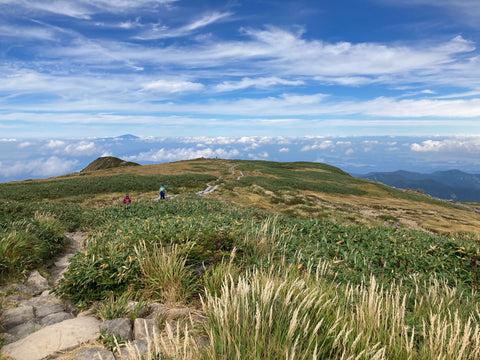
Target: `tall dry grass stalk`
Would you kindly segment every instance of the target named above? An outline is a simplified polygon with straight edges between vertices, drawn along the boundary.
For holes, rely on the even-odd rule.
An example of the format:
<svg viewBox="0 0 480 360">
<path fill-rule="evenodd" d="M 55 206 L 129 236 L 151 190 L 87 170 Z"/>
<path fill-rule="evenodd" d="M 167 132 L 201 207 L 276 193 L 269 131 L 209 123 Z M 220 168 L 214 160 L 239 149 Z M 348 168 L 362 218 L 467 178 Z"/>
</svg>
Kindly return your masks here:
<svg viewBox="0 0 480 360">
<path fill-rule="evenodd" d="M 121 358 L 127 360 L 156 360 L 161 359 L 184 360 L 197 360 L 201 358 L 201 350 L 197 344 L 196 329 L 197 325 L 191 317 L 174 329 L 167 321 L 164 331 L 159 334 L 155 333 L 149 334 L 148 329 L 145 328 L 147 347 L 147 353 L 142 353 L 138 347 L 132 343 L 127 343 L 123 348 L 117 343 L 116 350 L 117 354 L 121 354 Z"/>
<path fill-rule="evenodd" d="M 166 248 L 156 245 L 149 249 L 143 241 L 137 246 L 135 246 L 135 251 L 138 258 L 141 274 L 140 280 L 143 285 L 145 299 L 146 298 L 163 302 L 168 306 L 174 306 L 184 304 L 190 299 L 195 290 L 195 282 L 191 270 L 186 266 L 187 256 L 182 253 L 177 245 Z"/>
<path fill-rule="evenodd" d="M 225 280 L 219 297 L 207 293 L 202 302 L 207 318 L 206 330 L 209 338 L 205 359 L 319 359 L 330 358 L 356 360 L 371 359 L 480 359 L 480 330 L 475 321 L 478 316 L 470 314 L 460 316 L 458 312 L 452 311 L 456 306 L 453 300 L 455 292 L 440 282 L 432 283 L 436 288 L 424 294 L 418 292 L 402 293 L 400 284 L 393 284 L 387 289 L 379 286 L 373 277 L 360 286 L 340 286 L 322 279 L 320 272 L 328 271 L 321 263 L 317 274 L 312 271 L 294 279 L 286 275 L 292 268 L 280 272 L 279 268 L 249 272 L 235 280 L 230 277 Z M 425 307 L 433 308 L 431 303 L 439 305 L 441 314 L 432 313 L 426 318 L 423 309 L 414 308 L 415 301 Z"/>
</svg>

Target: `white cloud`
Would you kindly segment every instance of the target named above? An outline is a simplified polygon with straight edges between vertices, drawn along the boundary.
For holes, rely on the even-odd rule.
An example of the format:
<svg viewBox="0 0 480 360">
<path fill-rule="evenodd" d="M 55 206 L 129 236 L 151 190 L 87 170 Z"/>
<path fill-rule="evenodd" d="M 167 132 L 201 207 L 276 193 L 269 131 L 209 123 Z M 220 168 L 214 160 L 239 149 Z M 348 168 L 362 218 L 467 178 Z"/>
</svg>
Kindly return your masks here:
<svg viewBox="0 0 480 360">
<path fill-rule="evenodd" d="M 195 83 L 187 81 L 177 80 L 178 81 L 172 80 L 165 80 L 161 79 L 161 80 L 152 81 L 144 85 L 143 88 L 145 90 L 163 93 L 176 93 L 188 91 L 198 91 L 202 89 L 203 85 L 199 83 Z"/>
<path fill-rule="evenodd" d="M 224 82 L 215 86 L 215 90 L 221 92 L 238 90 L 248 88 L 250 87 L 265 88 L 271 87 L 277 85 L 281 85 L 296 86 L 303 85 L 305 81 L 297 80 L 287 80 L 275 77 L 271 77 L 267 78 L 243 78 L 242 80 L 233 82 L 233 81 Z"/>
<path fill-rule="evenodd" d="M 96 146 L 94 142 L 90 141 L 82 141 L 70 143 L 66 141 L 60 140 L 49 140 L 47 144 L 44 147 L 49 150 L 53 150 L 54 154 L 63 154 L 73 156 L 80 156 L 93 155 L 99 151 Z"/>
<path fill-rule="evenodd" d="M 0 25 L 0 37 L 4 37 L 21 38 L 35 40 L 54 40 L 55 36 L 54 32 L 44 27 L 34 26 L 22 26 Z"/>
<path fill-rule="evenodd" d="M 23 141 L 25 142 L 21 142 L 18 146 L 18 148 L 22 149 L 25 148 L 35 145 L 33 143 L 28 141 Z"/>
<path fill-rule="evenodd" d="M 61 140 L 49 140 L 45 147 L 49 149 L 53 149 L 64 148 L 66 144 L 66 142 Z"/>
<path fill-rule="evenodd" d="M 279 151 L 281 153 L 285 153 L 289 152 L 289 148 L 283 147 L 285 148 L 280 148 Z"/>
<path fill-rule="evenodd" d="M 229 12 L 212 12 L 204 15 L 198 19 L 190 23 L 178 28 L 171 29 L 164 25 L 155 24 L 148 30 L 143 32 L 135 37 L 136 39 L 143 40 L 152 40 L 186 36 L 199 29 L 205 27 L 209 25 L 225 19 L 233 15 Z"/>
<path fill-rule="evenodd" d="M 302 147 L 301 151 L 306 152 L 304 151 L 321 150 L 331 149 L 335 147 L 334 142 L 330 140 L 326 140 L 319 143 L 316 143 L 312 145 L 306 145 Z"/>
<path fill-rule="evenodd" d="M 32 0 L 0 0 L 0 5 L 8 5 L 7 11 L 9 7 L 15 8 L 20 6 L 28 13 L 41 11 L 85 20 L 90 19 L 92 15 L 101 12 L 107 12 L 116 13 L 128 11 L 134 9 L 154 7 L 159 4 L 169 4 L 178 0 L 128 0 L 124 1 L 110 0 L 77 0 L 73 1 L 67 0 L 42 1 Z"/>
<path fill-rule="evenodd" d="M 381 97 L 361 104 L 357 104 L 359 112 L 367 115 L 397 117 L 439 117 L 444 118 L 467 117 L 476 117 L 480 116 L 480 98 L 465 100 L 433 100 L 429 99 L 409 100 L 402 100 L 398 101 L 392 98 L 385 98 Z"/>
<path fill-rule="evenodd" d="M 249 152 L 248 157 L 254 160 L 264 160 L 268 158 L 269 158 L 269 153 L 265 151 L 258 153 L 250 153 Z"/>
<path fill-rule="evenodd" d="M 2 169 L 3 176 L 9 177 L 13 177 L 21 175 L 26 178 L 30 176 L 39 177 L 45 177 L 56 176 L 72 172 L 75 167 L 77 166 L 78 162 L 77 160 L 70 160 L 53 156 L 47 158 L 43 158 L 26 161 L 18 161 L 10 165 L 4 165 Z"/>
<path fill-rule="evenodd" d="M 465 153 L 469 153 L 476 154 L 480 153 L 480 137 L 457 137 L 455 138 L 451 138 L 439 140 L 424 140 L 421 144 L 415 143 L 411 145 L 410 149 L 415 152 L 437 152 Z"/>
<path fill-rule="evenodd" d="M 222 158 L 231 158 L 237 156 L 240 152 L 236 149 L 228 150 L 221 148 L 216 149 L 210 148 L 199 149 L 195 148 L 174 148 L 170 149 L 162 148 L 162 149 L 138 154 L 127 158 L 130 161 L 134 161 L 165 162 L 192 159 L 204 157 L 207 158 L 213 158 L 217 157 Z"/>
</svg>

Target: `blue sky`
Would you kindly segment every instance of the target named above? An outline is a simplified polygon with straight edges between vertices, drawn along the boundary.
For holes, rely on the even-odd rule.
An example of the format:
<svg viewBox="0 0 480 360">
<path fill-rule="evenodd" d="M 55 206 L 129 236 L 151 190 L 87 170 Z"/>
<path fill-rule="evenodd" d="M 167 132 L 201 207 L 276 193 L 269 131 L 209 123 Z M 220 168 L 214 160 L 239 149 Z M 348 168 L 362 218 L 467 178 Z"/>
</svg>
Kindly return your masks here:
<svg viewBox="0 0 480 360">
<path fill-rule="evenodd" d="M 458 153 L 476 154 L 480 153 L 480 78 L 480 2 L 476 0 L 295 0 L 220 1 L 176 0 L 0 0 L 0 149 L 0 165 L 10 173 L 31 161 L 45 165 L 52 157 L 71 165 L 66 172 L 84 164 L 67 151 L 60 153 L 41 151 L 32 144 L 47 144 L 51 141 L 73 144 L 130 133 L 145 138 L 191 138 L 318 137 L 341 143 L 343 137 L 379 137 L 378 142 L 387 143 L 389 137 L 408 137 L 410 146 L 400 147 L 397 155 L 406 157 L 429 153 L 434 164 L 448 155 L 442 167 L 461 165 L 466 159 L 453 160 Z M 96 146 L 97 153 L 86 147 L 79 156 L 97 156 L 112 150 Z M 380 170 L 386 166 L 382 156 L 364 158 Z M 337 155 L 345 160 L 357 150 L 342 151 L 336 146 Z M 284 152 L 284 158 L 302 158 L 302 152 Z M 140 157 L 139 148 L 134 146 L 125 156 Z M 474 156 L 463 168 L 477 170 Z M 320 147 L 309 159 L 323 159 Z M 182 149 L 183 139 L 176 147 L 169 141 L 173 149 Z"/>
</svg>

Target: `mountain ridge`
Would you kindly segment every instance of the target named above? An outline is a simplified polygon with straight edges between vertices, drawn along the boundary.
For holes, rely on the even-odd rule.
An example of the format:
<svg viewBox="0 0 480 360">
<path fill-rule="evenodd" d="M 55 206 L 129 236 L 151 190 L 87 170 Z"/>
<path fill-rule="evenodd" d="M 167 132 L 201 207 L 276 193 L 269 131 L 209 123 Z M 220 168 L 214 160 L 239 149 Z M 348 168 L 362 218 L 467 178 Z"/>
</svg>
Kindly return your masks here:
<svg viewBox="0 0 480 360">
<path fill-rule="evenodd" d="M 480 174 L 472 174 L 466 173 L 457 169 L 439 171 L 428 173 L 423 173 L 400 170 L 393 172 L 373 172 L 362 175 L 354 175 L 357 177 L 367 179 L 373 181 L 380 182 L 386 185 L 404 189 L 420 190 L 426 194 L 442 199 L 460 201 L 472 201 L 476 202 L 480 201 Z"/>
</svg>

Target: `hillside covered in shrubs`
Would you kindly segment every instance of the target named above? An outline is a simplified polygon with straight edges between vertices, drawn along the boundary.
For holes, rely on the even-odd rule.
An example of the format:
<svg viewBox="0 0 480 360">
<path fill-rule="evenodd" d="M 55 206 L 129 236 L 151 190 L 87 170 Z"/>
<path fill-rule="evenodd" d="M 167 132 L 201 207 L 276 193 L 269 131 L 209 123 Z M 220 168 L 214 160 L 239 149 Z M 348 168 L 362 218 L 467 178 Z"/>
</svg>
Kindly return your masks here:
<svg viewBox="0 0 480 360">
<path fill-rule="evenodd" d="M 169 306 L 194 308 L 204 314 L 204 322 L 187 321 L 178 328 L 172 343 L 161 346 L 156 358 L 187 359 L 341 359 L 480 359 L 480 337 L 478 299 L 479 213 L 464 204 L 457 204 L 355 178 L 334 167 L 313 163 L 283 163 L 200 159 L 162 165 L 142 166 L 98 172 L 93 175 L 72 175 L 56 179 L 0 184 L 0 239 L 0 278 L 3 290 L 33 269 L 45 269 L 65 245 L 67 231 L 85 231 L 88 237 L 83 250 L 72 257 L 70 268 L 53 291 L 82 309 L 97 306 L 110 306 L 119 298 L 144 302 L 161 302 Z M 167 193 L 177 197 L 155 202 L 160 184 L 167 186 Z M 206 196 L 196 195 L 209 184 L 219 185 L 216 191 Z M 127 191 L 133 202 L 126 206 L 120 202 Z M 201 346 L 191 340 L 200 336 L 207 341 Z"/>
</svg>

